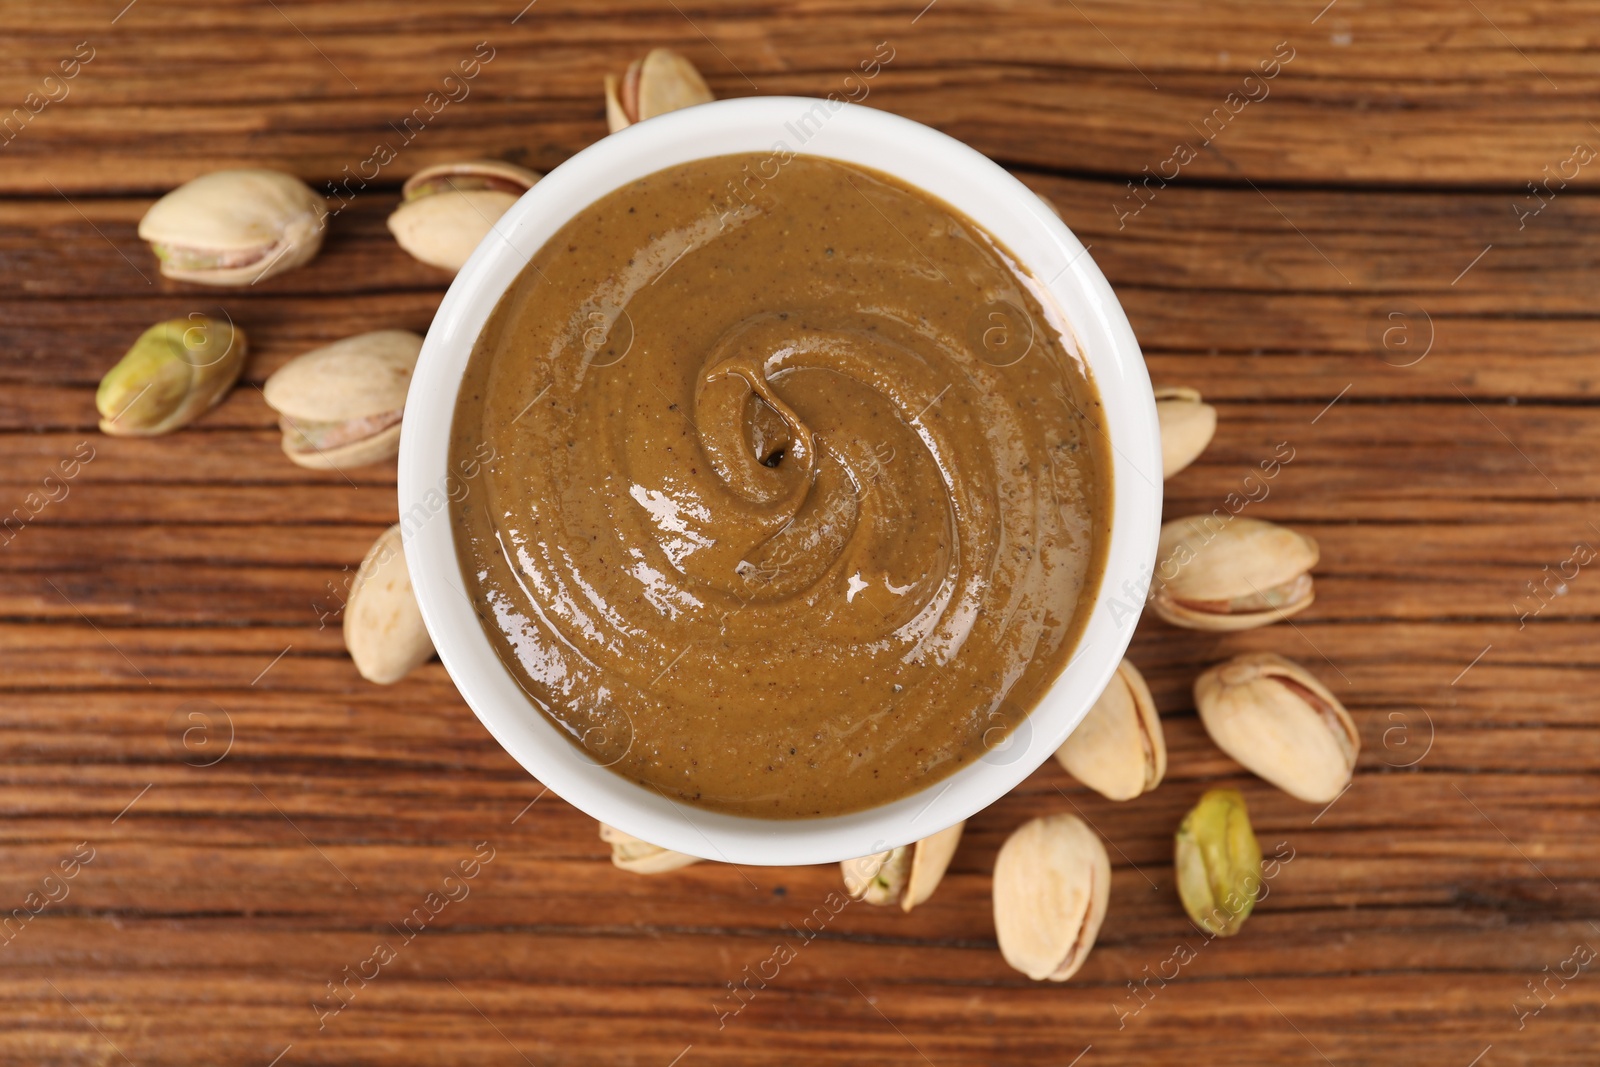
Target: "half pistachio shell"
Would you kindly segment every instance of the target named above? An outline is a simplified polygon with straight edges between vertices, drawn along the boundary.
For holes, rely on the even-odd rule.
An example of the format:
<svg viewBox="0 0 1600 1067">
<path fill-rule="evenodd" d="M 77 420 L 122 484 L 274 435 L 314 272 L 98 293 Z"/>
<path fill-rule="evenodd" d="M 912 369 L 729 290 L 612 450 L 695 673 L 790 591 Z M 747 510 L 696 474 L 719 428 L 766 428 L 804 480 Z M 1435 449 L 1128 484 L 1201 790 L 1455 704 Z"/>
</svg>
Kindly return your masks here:
<svg viewBox="0 0 1600 1067">
<path fill-rule="evenodd" d="M 1224 514 L 1194 515 L 1169 522 L 1162 527 L 1158 548 L 1158 562 L 1151 594 L 1151 605 L 1159 617 L 1177 626 L 1206 631 L 1238 631 L 1262 626 L 1309 608 L 1315 597 L 1311 571 L 1320 558 L 1319 546 L 1311 537 L 1269 522 Z"/>
<path fill-rule="evenodd" d="M 1142 676 L 1129 661 L 1123 660 L 1102 695 L 1056 754 L 1057 761 L 1074 777 L 1110 800 L 1125 801 L 1154 789 L 1165 774 L 1167 755 L 1162 727 L 1152 695 Z"/>
<path fill-rule="evenodd" d="M 1008 964 L 1035 980 L 1064 981 L 1080 968 L 1091 950 L 1105 915 L 1109 899 L 1110 867 L 1108 855 L 1099 837 L 1074 814 L 1058 814 L 1029 821 L 1007 839 L 996 858 L 993 881 L 994 920 L 1000 949 Z"/>
<path fill-rule="evenodd" d="M 434 648 L 415 599 L 404 554 L 400 527 L 397 523 L 380 536 L 363 559 L 350 591 L 343 618 L 343 639 L 360 675 L 377 684 L 393 684 L 434 655 Z"/>
<path fill-rule="evenodd" d="M 284 172 L 262 169 L 221 170 L 194 179 L 158 200 L 140 221 L 138 236 L 151 244 L 166 277 L 220 287 L 250 285 L 310 261 L 320 248 L 327 214 L 323 199 L 301 180 Z"/>
<path fill-rule="evenodd" d="M 386 460 L 398 452 L 401 417 L 412 375 L 423 338 L 406 330 L 381 330 L 354 336 L 300 355 L 269 377 L 263 390 L 267 402 L 280 416 L 283 452 L 298 465 L 313 469 L 344 469 Z"/>
<path fill-rule="evenodd" d="M 702 77 L 690 61 L 674 51 L 658 48 L 631 64 L 622 78 L 611 75 L 605 76 L 605 90 L 607 121 L 610 132 L 615 133 L 635 123 L 682 108 L 710 102 L 715 99 Z"/>
<path fill-rule="evenodd" d="M 1359 734 L 1351 716 L 1338 699 L 1305 668 L 1279 655 L 1261 653 L 1238 656 L 1203 673 L 1194 684 L 1194 698 L 1203 724 L 1217 746 L 1249 770 L 1298 799 L 1325 805 L 1335 799 L 1351 780 L 1360 746 Z"/>
<path fill-rule="evenodd" d="M 1182 904 L 1192 920 L 1210 934 L 1227 937 L 1237 934 L 1253 908 L 1262 884 L 1262 854 L 1250 823 L 1243 796 L 1236 789 L 1214 789 L 1207 791 L 1183 821 L 1175 836 L 1175 867 L 1177 886 Z"/>
<path fill-rule="evenodd" d="M 599 828 L 600 838 L 612 846 L 612 863 L 620 869 L 641 874 L 658 874 L 701 862 L 699 858 L 653 845 L 607 824 L 602 823 Z"/>
<path fill-rule="evenodd" d="M 964 827 L 962 822 L 912 844 L 858 859 L 842 861 L 841 866 L 847 892 L 852 898 L 876 905 L 898 904 L 906 913 L 930 898 L 946 871 L 960 840 Z"/>
<path fill-rule="evenodd" d="M 1206 448 L 1214 435 L 1217 423 L 1217 409 L 1203 402 L 1198 391 L 1185 387 L 1164 387 L 1154 390 L 1161 438 L 1163 478 L 1169 478 L 1190 465 Z"/>
<path fill-rule="evenodd" d="M 403 201 L 386 223 L 400 246 L 417 260 L 455 274 L 512 205 L 541 178 L 538 173 L 506 162 L 491 159 L 433 165 L 412 176 L 403 187 Z"/>
<path fill-rule="evenodd" d="M 158 323 L 145 331 L 116 365 L 103 378 L 95 395 L 102 433 L 125 436 L 149 436 L 163 434 L 182 427 L 222 400 L 239 376 L 248 354 L 245 332 L 230 323 L 197 315 Z"/>
</svg>

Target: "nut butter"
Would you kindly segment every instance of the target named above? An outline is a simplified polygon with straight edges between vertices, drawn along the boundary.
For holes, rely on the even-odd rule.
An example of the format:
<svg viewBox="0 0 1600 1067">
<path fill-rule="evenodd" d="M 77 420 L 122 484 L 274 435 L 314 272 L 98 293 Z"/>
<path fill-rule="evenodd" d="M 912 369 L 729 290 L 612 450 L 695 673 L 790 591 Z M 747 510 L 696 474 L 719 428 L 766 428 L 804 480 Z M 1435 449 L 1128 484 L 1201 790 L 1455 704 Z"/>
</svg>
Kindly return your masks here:
<svg viewBox="0 0 1600 1067">
<path fill-rule="evenodd" d="M 992 237 L 944 203 L 875 171 L 788 153 L 705 159 L 654 173 L 601 198 L 553 235 L 507 291 L 479 337 L 456 400 L 451 466 L 488 442 L 495 454 L 450 505 L 465 584 L 491 642 L 538 712 L 565 731 L 582 757 L 678 800 L 725 812 L 777 819 L 837 815 L 885 803 L 919 790 L 994 749 L 1037 703 L 1074 652 L 1102 575 L 1110 524 L 1111 462 L 1097 395 L 1060 312 Z"/>
</svg>

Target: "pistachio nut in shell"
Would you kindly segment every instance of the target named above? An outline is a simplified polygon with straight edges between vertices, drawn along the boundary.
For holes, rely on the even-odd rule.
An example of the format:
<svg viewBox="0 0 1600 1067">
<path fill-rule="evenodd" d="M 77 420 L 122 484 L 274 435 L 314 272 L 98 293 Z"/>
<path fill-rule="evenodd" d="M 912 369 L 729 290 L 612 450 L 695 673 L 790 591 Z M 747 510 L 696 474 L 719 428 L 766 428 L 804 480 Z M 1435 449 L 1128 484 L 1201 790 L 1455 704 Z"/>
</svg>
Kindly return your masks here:
<svg viewBox="0 0 1600 1067">
<path fill-rule="evenodd" d="M 877 905 L 899 904 L 906 913 L 930 898 L 943 876 L 960 840 L 964 827 L 964 821 L 914 843 L 865 857 L 843 861 L 841 867 L 847 892 L 853 898 Z"/>
<path fill-rule="evenodd" d="M 158 200 L 140 220 L 139 237 L 150 243 L 160 262 L 161 274 L 179 280 L 219 286 L 250 285 L 310 261 L 321 248 L 327 211 L 323 199 L 300 179 L 279 171 L 262 169 L 220 170 L 194 179 Z"/>
<path fill-rule="evenodd" d="M 539 173 L 495 159 L 433 165 L 418 172 L 404 184 L 402 204 L 388 217 L 387 226 L 404 251 L 420 261 L 452 273 L 457 272 L 509 208 L 540 179 Z"/>
<path fill-rule="evenodd" d="M 1074 814 L 1058 814 L 1031 820 L 1009 836 L 996 858 L 993 880 L 994 919 L 999 945 L 1007 964 L 1036 980 L 1065 981 L 1082 966 L 1097 936 L 1108 905 L 1111 864 L 1101 839 Z"/>
<path fill-rule="evenodd" d="M 377 684 L 393 684 L 434 655 L 434 648 L 415 599 L 403 549 L 400 527 L 397 523 L 380 536 L 365 556 L 353 582 L 343 613 L 343 639 L 360 675 Z"/>
<path fill-rule="evenodd" d="M 1112 801 L 1125 801 L 1155 788 L 1165 774 L 1167 756 L 1163 730 L 1152 696 L 1142 676 L 1129 661 L 1123 660 L 1102 694 L 1056 754 L 1057 761 L 1079 781 Z"/>
<path fill-rule="evenodd" d="M 1163 478 L 1169 478 L 1190 465 L 1206 448 L 1214 435 L 1217 423 L 1217 409 L 1203 402 L 1198 391 L 1184 387 L 1161 387 L 1154 390 L 1155 394 L 1162 449 Z"/>
<path fill-rule="evenodd" d="M 1317 542 L 1305 534 L 1262 520 L 1213 513 L 1176 519 L 1162 526 L 1157 553 L 1158 562 L 1151 591 L 1151 605 L 1159 617 L 1177 626 L 1206 631 L 1236 631 L 1262 626 L 1302 611 L 1315 600 L 1311 571 L 1321 557 Z"/>
<path fill-rule="evenodd" d="M 1320 804 L 1330 803 L 1350 783 L 1360 746 L 1359 734 L 1351 716 L 1338 699 L 1304 667 L 1273 653 L 1239 655 L 1204 672 L 1194 683 L 1194 697 L 1203 725 L 1219 748 L 1252 772 L 1300 800 Z"/>
<path fill-rule="evenodd" d="M 700 862 L 699 858 L 653 845 L 607 824 L 601 823 L 599 829 L 600 838 L 612 846 L 612 863 L 620 869 L 641 874 L 651 874 L 662 873 Z"/>
<path fill-rule="evenodd" d="M 1210 934 L 1229 937 L 1237 933 L 1252 910 L 1262 884 L 1262 853 L 1250 824 L 1243 796 L 1236 789 L 1213 789 L 1206 792 L 1186 816 L 1176 834 L 1174 861 L 1177 886 L 1182 903 L 1190 918 Z"/>
<path fill-rule="evenodd" d="M 689 60 L 669 49 L 657 48 L 632 63 L 620 79 L 613 75 L 604 77 L 607 120 L 610 132 L 615 133 L 637 122 L 686 107 L 710 102 L 715 99 L 699 72 Z"/>
<path fill-rule="evenodd" d="M 267 402 L 280 416 L 283 452 L 297 464 L 312 469 L 345 469 L 389 459 L 398 452 L 401 416 L 423 338 L 409 331 L 393 329 L 370 332 L 346 338 L 294 358 L 269 377 L 262 390 Z"/>
<path fill-rule="evenodd" d="M 114 367 L 101 380 L 95 397 L 102 432 L 130 437 L 164 434 L 185 425 L 221 401 L 240 375 L 248 353 L 245 332 L 228 321 L 193 315 L 187 318 L 167 320 L 147 329 Z"/>
</svg>

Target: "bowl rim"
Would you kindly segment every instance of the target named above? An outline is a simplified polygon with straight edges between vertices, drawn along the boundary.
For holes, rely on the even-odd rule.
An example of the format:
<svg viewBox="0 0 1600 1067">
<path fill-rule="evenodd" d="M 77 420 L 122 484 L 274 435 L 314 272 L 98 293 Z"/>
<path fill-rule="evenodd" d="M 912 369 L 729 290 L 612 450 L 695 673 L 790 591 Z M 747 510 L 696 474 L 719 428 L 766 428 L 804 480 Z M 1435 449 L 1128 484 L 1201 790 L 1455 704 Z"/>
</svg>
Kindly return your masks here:
<svg viewBox="0 0 1600 1067">
<path fill-rule="evenodd" d="M 1161 512 L 1161 462 L 1155 404 L 1142 354 L 1119 301 L 1081 242 L 1037 195 L 985 155 L 943 133 L 891 113 L 827 98 L 753 97 L 699 105 L 636 124 L 581 151 L 540 179 L 494 226 L 450 285 L 426 335 L 406 401 L 399 455 L 398 492 L 404 550 L 418 606 L 446 671 L 486 729 L 540 783 L 592 817 L 659 846 L 711 860 L 750 865 L 790 865 L 832 862 L 908 844 L 966 819 L 1002 797 L 1055 752 L 1103 691 L 1131 639 L 1153 571 Z M 780 145 L 788 151 L 849 161 L 880 170 L 942 199 L 999 239 L 1034 280 L 1035 296 L 1064 334 L 1063 342 L 1085 360 L 1099 392 L 1112 451 L 1113 511 L 1105 571 L 1078 648 L 1034 710 L 997 747 L 948 776 L 892 803 L 845 815 L 806 819 L 760 819 L 695 808 L 623 778 L 591 760 L 536 709 L 498 658 L 471 605 L 457 559 L 448 502 L 462 482 L 449 468 L 448 443 L 459 384 L 476 338 L 504 291 L 547 239 L 576 213 L 631 180 L 691 160 L 741 152 L 777 152 Z"/>
</svg>

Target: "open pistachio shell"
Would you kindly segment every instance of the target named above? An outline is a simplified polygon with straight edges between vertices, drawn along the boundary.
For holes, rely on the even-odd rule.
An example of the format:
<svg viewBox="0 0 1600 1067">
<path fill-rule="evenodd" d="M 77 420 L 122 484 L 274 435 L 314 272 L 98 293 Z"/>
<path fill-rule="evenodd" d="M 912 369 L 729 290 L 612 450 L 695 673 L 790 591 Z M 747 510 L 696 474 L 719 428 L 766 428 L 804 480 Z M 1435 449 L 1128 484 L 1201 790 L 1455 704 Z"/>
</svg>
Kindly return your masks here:
<svg viewBox="0 0 1600 1067">
<path fill-rule="evenodd" d="M 280 414 L 284 451 L 296 464 L 313 469 L 343 469 L 386 460 L 397 453 L 402 410 L 423 339 L 411 331 L 390 329 L 356 335 L 297 356 L 267 379 L 263 391 L 268 404 Z"/>
<path fill-rule="evenodd" d="M 841 867 L 847 891 L 853 898 L 877 905 L 899 904 L 906 913 L 930 898 L 943 876 L 960 840 L 964 827 L 962 822 L 912 844 L 858 859 L 842 861 Z"/>
<path fill-rule="evenodd" d="M 422 262 L 453 273 L 459 269 L 517 199 L 541 178 L 536 172 L 502 161 L 481 160 L 434 165 L 416 173 L 403 187 L 404 200 L 387 221 L 388 228 L 405 251 Z"/>
<path fill-rule="evenodd" d="M 601 823 L 599 829 L 600 839 L 612 845 L 612 863 L 620 869 L 641 874 L 658 874 L 701 862 L 699 858 L 653 845 L 607 824 Z"/>
<path fill-rule="evenodd" d="M 1236 789 L 1213 789 L 1206 792 L 1184 820 L 1176 834 L 1174 860 L 1177 886 L 1182 904 L 1192 920 L 1210 934 L 1227 937 L 1236 934 L 1252 911 L 1262 884 L 1262 854 L 1250 823 L 1243 796 Z"/>
<path fill-rule="evenodd" d="M 380 536 L 365 556 L 353 582 L 344 611 L 343 639 L 360 675 L 377 684 L 393 684 L 434 655 L 434 648 L 415 599 L 403 549 L 400 527 L 397 523 Z"/>
<path fill-rule="evenodd" d="M 608 128 L 614 133 L 634 123 L 679 109 L 713 101 L 715 98 L 694 65 L 674 51 L 658 48 L 632 63 L 622 78 L 611 75 L 605 77 L 605 91 Z"/>
<path fill-rule="evenodd" d="M 1184 387 L 1162 387 L 1155 390 L 1156 402 L 1162 448 L 1163 478 L 1169 478 L 1188 466 L 1205 450 L 1215 432 L 1218 417 L 1215 408 L 1203 402 L 1198 391 Z"/>
<path fill-rule="evenodd" d="M 1103 693 L 1055 756 L 1062 766 L 1077 779 L 1109 799 L 1122 802 L 1154 789 L 1165 774 L 1167 757 L 1164 735 L 1154 701 L 1142 676 L 1130 662 L 1123 660 Z"/>
<path fill-rule="evenodd" d="M 994 920 L 1000 948 L 1008 964 L 1035 980 L 1065 981 L 1082 966 L 1095 940 L 1108 907 L 1110 876 L 1109 858 L 1099 837 L 1075 815 L 1059 814 L 1032 820 L 1018 829 L 1003 845 L 996 859 L 993 881 Z"/>
<path fill-rule="evenodd" d="M 1333 801 L 1350 781 L 1360 746 L 1359 734 L 1351 716 L 1338 699 L 1307 670 L 1292 661 L 1270 653 L 1240 655 L 1203 673 L 1194 684 L 1194 697 L 1203 725 L 1217 746 L 1249 770 L 1302 801 L 1323 804 Z"/>
<path fill-rule="evenodd" d="M 162 322 L 148 328 L 102 380 L 95 395 L 101 430 L 110 435 L 147 436 L 163 434 L 184 426 L 221 401 L 238 378 L 246 359 L 248 346 L 244 332 L 231 323 L 196 315 Z"/>
<path fill-rule="evenodd" d="M 1316 541 L 1307 535 L 1261 520 L 1215 513 L 1172 520 L 1162 526 L 1158 547 L 1158 561 L 1151 593 L 1151 605 L 1159 617 L 1175 625 L 1205 631 L 1236 631 L 1262 626 L 1302 611 L 1314 601 L 1314 589 L 1311 571 L 1321 556 Z"/>
<path fill-rule="evenodd" d="M 323 199 L 298 178 L 278 171 L 262 169 L 220 170 L 194 179 L 158 200 L 140 221 L 138 236 L 150 243 L 160 261 L 162 274 L 171 278 L 217 286 L 247 286 L 310 261 L 320 249 L 327 214 Z"/>
<path fill-rule="evenodd" d="M 907 845 L 864 857 L 842 861 L 841 868 L 846 889 L 851 897 L 875 905 L 887 905 L 895 902 L 903 891 L 909 871 L 913 846 Z"/>
</svg>

